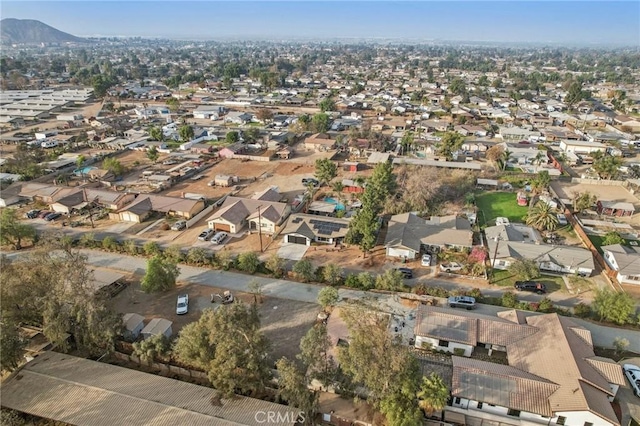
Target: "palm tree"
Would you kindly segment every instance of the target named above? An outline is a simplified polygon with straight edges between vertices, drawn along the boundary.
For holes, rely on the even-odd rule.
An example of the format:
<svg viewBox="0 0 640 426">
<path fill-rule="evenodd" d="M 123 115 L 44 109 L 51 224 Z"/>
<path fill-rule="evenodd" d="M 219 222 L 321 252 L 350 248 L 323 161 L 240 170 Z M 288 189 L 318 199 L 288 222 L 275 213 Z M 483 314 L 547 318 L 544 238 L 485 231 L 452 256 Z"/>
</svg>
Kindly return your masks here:
<svg viewBox="0 0 640 426">
<path fill-rule="evenodd" d="M 540 200 L 528 213 L 526 221 L 527 225 L 532 226 L 539 230 L 549 230 L 551 231 L 556 229 L 558 225 L 558 219 L 556 214 L 554 208 L 547 203 Z"/>
<path fill-rule="evenodd" d="M 538 151 L 533 161 L 533 163 L 539 166 L 545 161 L 547 160 L 547 157 L 546 152 L 540 151 Z"/>
<path fill-rule="evenodd" d="M 435 373 L 431 373 L 430 377 L 423 377 L 422 383 L 417 395 L 419 402 L 419 406 L 430 416 L 433 412 L 442 410 L 446 405 L 449 398 L 449 390 L 441 377 Z"/>
<path fill-rule="evenodd" d="M 507 149 L 505 149 L 501 156 L 502 168 L 503 172 L 505 170 L 508 162 L 512 153 L 512 152 Z"/>
</svg>

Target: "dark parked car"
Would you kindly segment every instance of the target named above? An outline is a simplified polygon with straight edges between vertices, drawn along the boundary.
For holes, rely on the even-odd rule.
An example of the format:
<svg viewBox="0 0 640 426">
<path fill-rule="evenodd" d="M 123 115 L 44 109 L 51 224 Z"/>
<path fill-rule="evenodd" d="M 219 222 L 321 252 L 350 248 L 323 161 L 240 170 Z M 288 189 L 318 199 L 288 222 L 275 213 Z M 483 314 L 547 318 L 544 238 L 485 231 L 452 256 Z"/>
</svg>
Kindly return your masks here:
<svg viewBox="0 0 640 426">
<path fill-rule="evenodd" d="M 25 215 L 26 218 L 31 219 L 37 218 L 40 212 L 40 210 L 35 209 L 27 212 Z"/>
<path fill-rule="evenodd" d="M 312 178 L 302 178 L 302 184 L 306 186 L 309 185 L 315 186 L 315 187 L 319 186 L 320 182 L 316 179 Z"/>
<path fill-rule="evenodd" d="M 54 212 L 52 212 L 47 210 L 43 210 L 38 213 L 37 218 L 44 218 L 48 215 L 52 213 Z"/>
<path fill-rule="evenodd" d="M 61 213 L 57 213 L 53 212 L 55 213 L 51 213 L 44 217 L 45 220 L 48 221 L 54 221 L 62 216 L 62 214 Z"/>
<path fill-rule="evenodd" d="M 515 289 L 519 291 L 525 291 L 534 292 L 538 294 L 542 294 L 546 293 L 546 286 L 541 283 L 533 281 L 517 281 L 514 285 Z"/>
<path fill-rule="evenodd" d="M 403 267 L 402 267 L 395 269 L 398 271 L 403 275 L 403 278 L 408 279 L 414 278 L 413 277 L 413 271 L 409 268 Z"/>
</svg>

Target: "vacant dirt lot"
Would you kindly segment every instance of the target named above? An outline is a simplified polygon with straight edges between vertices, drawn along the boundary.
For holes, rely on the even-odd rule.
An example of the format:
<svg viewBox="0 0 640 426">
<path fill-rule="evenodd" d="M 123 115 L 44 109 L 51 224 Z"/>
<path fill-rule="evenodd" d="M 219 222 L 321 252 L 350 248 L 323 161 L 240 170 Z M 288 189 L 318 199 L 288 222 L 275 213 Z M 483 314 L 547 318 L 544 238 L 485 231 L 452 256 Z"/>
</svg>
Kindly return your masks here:
<svg viewBox="0 0 640 426">
<path fill-rule="evenodd" d="M 123 314 L 130 312 L 137 313 L 145 317 L 145 322 L 153 318 L 159 317 L 167 319 L 173 322 L 172 330 L 175 337 L 185 325 L 198 319 L 202 311 L 207 308 L 216 309 L 223 305 L 219 303 L 211 303 L 211 294 L 223 294 L 223 289 L 203 285 L 179 283 L 176 288 L 168 292 L 160 294 L 147 294 L 141 290 L 139 282 L 136 280 L 111 300 L 111 304 L 116 311 Z M 293 359 L 299 351 L 299 342 L 315 321 L 319 307 L 314 304 L 274 298 L 264 297 L 259 309 L 263 331 L 272 344 L 272 349 L 271 353 L 274 361 L 283 356 Z M 177 295 L 185 293 L 189 295 L 189 312 L 185 315 L 175 315 Z M 235 298 L 246 303 L 253 303 L 253 295 L 244 293 L 234 293 Z"/>
</svg>

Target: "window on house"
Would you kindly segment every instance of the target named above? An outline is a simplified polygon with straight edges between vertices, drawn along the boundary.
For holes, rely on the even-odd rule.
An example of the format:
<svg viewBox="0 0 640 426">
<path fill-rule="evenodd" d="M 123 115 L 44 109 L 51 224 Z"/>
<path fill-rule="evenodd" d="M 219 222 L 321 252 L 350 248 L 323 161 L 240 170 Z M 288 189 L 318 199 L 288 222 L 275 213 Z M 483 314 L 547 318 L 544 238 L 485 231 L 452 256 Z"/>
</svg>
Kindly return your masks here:
<svg viewBox="0 0 640 426">
<path fill-rule="evenodd" d="M 584 425 L 585 426 L 593 426 L 593 423 L 589 422 L 585 422 Z"/>
<path fill-rule="evenodd" d="M 478 402 L 477 404 L 477 408 L 480 409 L 482 409 L 483 405 L 483 402 Z"/>
<path fill-rule="evenodd" d="M 488 404 L 489 406 L 494 407 L 495 407 L 495 404 Z"/>
<path fill-rule="evenodd" d="M 449 343 L 451 342 L 444 340 L 440 340 L 439 342 L 439 346 L 442 347 L 449 347 Z"/>
<path fill-rule="evenodd" d="M 557 425 L 565 425 L 566 417 L 560 416 L 559 416 L 556 422 Z"/>
<path fill-rule="evenodd" d="M 455 404 L 459 404 L 461 403 L 461 399 L 460 397 L 456 397 L 455 400 Z"/>
<path fill-rule="evenodd" d="M 519 417 L 521 412 L 519 410 L 509 409 L 507 413 L 508 417 L 509 416 Z"/>
</svg>

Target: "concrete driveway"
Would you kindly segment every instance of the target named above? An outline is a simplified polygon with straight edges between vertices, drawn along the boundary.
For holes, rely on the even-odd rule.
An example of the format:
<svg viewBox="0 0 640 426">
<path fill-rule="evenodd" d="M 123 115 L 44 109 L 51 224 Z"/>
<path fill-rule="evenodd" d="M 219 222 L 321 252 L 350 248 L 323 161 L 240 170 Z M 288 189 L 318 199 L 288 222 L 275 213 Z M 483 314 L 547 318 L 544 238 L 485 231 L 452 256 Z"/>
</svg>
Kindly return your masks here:
<svg viewBox="0 0 640 426">
<path fill-rule="evenodd" d="M 283 242 L 280 248 L 276 254 L 281 258 L 289 260 L 297 261 L 301 260 L 304 255 L 308 249 L 308 246 L 300 244 L 288 243 Z"/>
<path fill-rule="evenodd" d="M 640 398 L 634 395 L 626 376 L 625 375 L 626 386 L 619 388 L 616 398 L 620 404 L 622 413 L 621 425 L 626 426 L 630 424 L 630 419 L 633 418 L 636 422 L 640 423 Z M 619 361 L 619 365 L 629 364 L 633 364 L 640 367 L 640 356 Z"/>
</svg>

